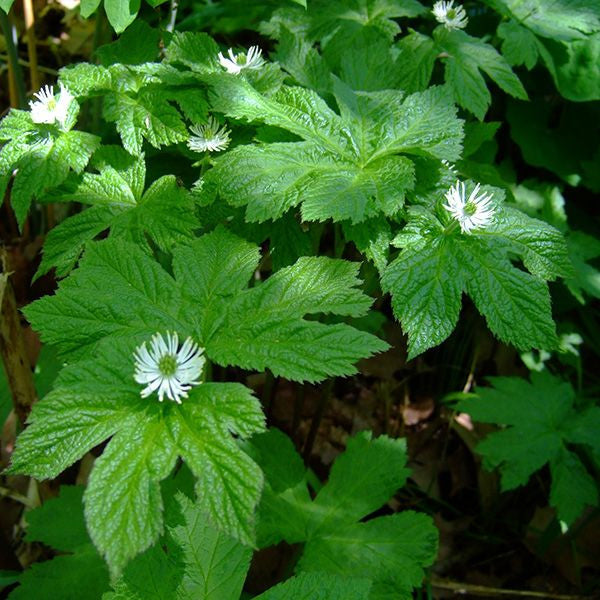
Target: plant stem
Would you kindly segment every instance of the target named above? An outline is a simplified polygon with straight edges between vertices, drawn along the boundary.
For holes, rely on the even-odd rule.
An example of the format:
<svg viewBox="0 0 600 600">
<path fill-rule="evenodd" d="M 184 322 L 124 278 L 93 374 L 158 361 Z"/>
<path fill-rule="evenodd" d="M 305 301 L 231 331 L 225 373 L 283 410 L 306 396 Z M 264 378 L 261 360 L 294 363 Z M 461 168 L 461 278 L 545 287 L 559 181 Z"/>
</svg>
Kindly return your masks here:
<svg viewBox="0 0 600 600">
<path fill-rule="evenodd" d="M 166 27 L 167 31 L 172 33 L 175 29 L 177 15 L 179 3 L 179 0 L 171 0 L 169 15 L 169 22 Z"/>
<path fill-rule="evenodd" d="M 12 285 L 9 280 L 9 275 L 5 269 L 0 278 L 0 352 L 4 365 L 13 402 L 14 409 L 21 423 L 24 423 L 36 398 L 36 393 L 34 385 L 32 372 L 26 350 Z"/>
<path fill-rule="evenodd" d="M 23 0 L 23 5 L 28 52 L 31 89 L 35 91 L 40 88 L 40 79 L 38 69 L 37 52 L 35 30 L 35 15 L 32 0 Z"/>
<path fill-rule="evenodd" d="M 9 69 L 9 80 L 14 91 L 11 95 L 11 107 L 26 109 L 26 92 L 23 74 L 19 61 L 18 55 L 13 36 L 13 27 L 10 22 L 7 14 L 0 10 L 0 27 L 5 40 Z"/>
</svg>

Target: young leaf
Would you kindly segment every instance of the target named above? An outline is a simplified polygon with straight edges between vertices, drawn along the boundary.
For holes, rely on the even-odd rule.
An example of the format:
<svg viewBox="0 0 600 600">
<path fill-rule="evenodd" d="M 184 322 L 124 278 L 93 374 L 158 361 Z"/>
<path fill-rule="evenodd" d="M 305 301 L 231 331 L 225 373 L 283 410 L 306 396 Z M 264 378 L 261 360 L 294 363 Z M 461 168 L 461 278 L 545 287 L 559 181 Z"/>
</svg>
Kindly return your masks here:
<svg viewBox="0 0 600 600">
<path fill-rule="evenodd" d="M 545 372 L 538 373 L 532 372 L 530 381 L 515 377 L 497 377 L 488 379 L 493 387 L 477 389 L 477 397 L 463 400 L 458 405 L 459 410 L 467 412 L 477 421 L 507 426 L 501 431 L 489 434 L 477 447 L 477 451 L 484 457 L 484 464 L 489 468 L 499 467 L 502 475 L 502 489 L 507 490 L 525 484 L 533 473 L 549 462 L 552 476 L 550 503 L 557 509 L 559 518 L 569 526 L 581 513 L 585 505 L 596 505 L 598 501 L 598 489 L 593 479 L 584 467 L 577 454 L 567 449 L 566 443 L 584 444 L 598 450 L 597 436 L 590 435 L 600 418 L 600 408 L 592 406 L 579 412 L 574 408 L 575 392 L 569 384 Z"/>
</svg>

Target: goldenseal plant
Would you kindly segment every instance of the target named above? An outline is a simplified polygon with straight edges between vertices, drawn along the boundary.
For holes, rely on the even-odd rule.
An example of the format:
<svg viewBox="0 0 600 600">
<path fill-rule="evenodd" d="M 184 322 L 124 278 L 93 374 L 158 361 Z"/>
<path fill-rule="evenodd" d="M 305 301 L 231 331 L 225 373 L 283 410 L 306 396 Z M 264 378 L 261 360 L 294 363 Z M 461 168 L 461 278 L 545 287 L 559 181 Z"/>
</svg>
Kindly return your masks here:
<svg viewBox="0 0 600 600">
<path fill-rule="evenodd" d="M 79 268 L 61 282 L 58 292 L 29 305 L 26 314 L 47 343 L 55 345 L 70 364 L 61 373 L 55 389 L 32 412 L 29 426 L 19 439 L 10 470 L 42 478 L 53 477 L 108 437 L 113 437 L 92 472 L 85 495 L 86 517 L 91 537 L 113 571 L 118 573 L 128 560 L 154 542 L 162 528 L 162 505 L 159 482 L 169 475 L 179 455 L 196 476 L 197 503 L 228 534 L 251 546 L 254 542 L 253 513 L 261 495 L 262 472 L 236 444 L 230 434 L 243 439 L 264 429 L 264 416 L 256 398 L 242 384 L 199 382 L 204 361 L 272 372 L 293 380 L 316 382 L 330 376 L 353 374 L 356 360 L 387 349 L 385 341 L 343 323 L 329 324 L 303 318 L 321 313 L 358 317 L 366 313 L 372 301 L 358 289 L 357 264 L 325 257 L 305 257 L 250 290 L 246 286 L 260 259 L 258 247 L 220 228 L 189 243 L 173 247 L 173 277 L 140 247 L 117 238 L 89 244 Z M 165 394 L 172 402 L 160 403 Z M 150 349 L 143 345 L 152 338 Z M 168 335 L 156 334 L 156 327 Z"/>
<path fill-rule="evenodd" d="M 0 123 L 0 186 L 17 218 L 9 233 L 43 241 L 35 299 L 21 309 L 46 350 L 57 353 L 53 389 L 41 395 L 16 441 L 8 473 L 53 480 L 85 458 L 85 490 L 65 488 L 47 511 L 80 509 L 76 539 L 57 542 L 33 524 L 32 537 L 62 552 L 38 572 L 95 573 L 105 600 L 147 595 L 144 573 L 155 572 L 156 598 L 241 598 L 253 551 L 285 542 L 299 549 L 284 567 L 293 576 L 257 597 L 312 599 L 316 589 L 330 600 L 410 599 L 436 557 L 438 535 L 429 515 L 397 508 L 406 503 L 407 449 L 389 422 L 395 391 L 376 403 L 372 426 L 389 435 L 353 430 L 364 420 L 349 420 L 327 459 L 317 456 L 321 417 L 347 395 L 395 390 L 399 371 L 407 372 L 406 394 L 415 393 L 410 371 L 437 370 L 435 398 L 447 393 L 464 373 L 474 397 L 464 393 L 457 408 L 499 428 L 477 447 L 487 466 L 501 469 L 504 490 L 528 483 L 531 474 L 549 464 L 550 504 L 569 528 L 598 497 L 591 476 L 600 452 L 592 435 L 599 411 L 550 375 L 482 381 L 488 364 L 518 370 L 519 354 L 540 353 L 539 371 L 570 367 L 582 388 L 587 371 L 573 345 L 565 358 L 565 331 L 591 340 L 590 331 L 576 331 L 571 311 L 600 296 L 597 238 L 576 228 L 581 211 L 569 205 L 580 189 L 600 191 L 595 165 L 600 154 L 597 137 L 574 145 L 580 126 L 568 105 L 556 120 L 535 77 L 521 77 L 540 60 L 556 85 L 555 96 L 575 101 L 589 123 L 598 122 L 596 77 L 587 70 L 600 32 L 600 10 L 595 3 L 552 3 L 532 12 L 509 0 L 488 1 L 484 12 L 446 0 L 425 5 L 415 0 L 294 0 L 220 3 L 217 12 L 207 4 L 151 1 L 136 19 L 138 2 L 81 2 L 84 18 L 100 8 L 120 37 L 97 48 L 92 61 L 69 65 Z M 379 387 L 377 355 L 388 350 L 392 339 L 397 347 Z M 530 438 L 549 440 L 526 459 L 519 455 Z M 569 508 L 565 481 L 575 481 L 579 499 Z M 539 143 L 538 131 L 556 133 L 556 142 Z M 552 388 L 548 415 L 535 420 Z M 18 575 L 24 589 L 36 589 L 28 575 Z M 84 586 L 62 585 L 74 595 Z M 518 421 L 524 411 L 532 423 Z"/>
</svg>

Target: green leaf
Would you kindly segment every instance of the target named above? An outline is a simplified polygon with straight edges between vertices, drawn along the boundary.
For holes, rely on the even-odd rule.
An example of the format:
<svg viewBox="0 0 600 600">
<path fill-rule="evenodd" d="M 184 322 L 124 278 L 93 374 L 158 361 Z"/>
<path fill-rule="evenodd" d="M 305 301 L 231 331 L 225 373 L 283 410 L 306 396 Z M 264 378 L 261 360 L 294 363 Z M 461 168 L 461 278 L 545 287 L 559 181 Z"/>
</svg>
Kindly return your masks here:
<svg viewBox="0 0 600 600">
<path fill-rule="evenodd" d="M 239 597 L 252 554 L 251 549 L 243 546 L 237 541 L 225 535 L 208 524 L 205 514 L 179 491 L 166 508 L 167 533 L 161 542 L 130 562 L 119 579 L 113 583 L 114 594 L 108 597 L 114 600 L 169 600 L 173 598 L 202 598 L 208 600 Z"/>
<path fill-rule="evenodd" d="M 184 296 L 196 304 L 194 310 L 198 329 L 202 340 L 208 340 L 223 320 L 222 307 L 227 298 L 246 288 L 253 273 L 258 266 L 260 255 L 258 247 L 234 235 L 219 227 L 214 233 L 205 235 L 186 246 L 180 246 L 174 250 L 173 268 L 176 277 L 182 286 Z"/>
<path fill-rule="evenodd" d="M 264 416 L 258 402 L 247 388 L 239 384 L 204 384 L 190 392 L 191 401 L 182 404 L 179 437 L 178 442 L 182 456 L 196 477 L 197 506 L 206 513 L 216 527 L 248 545 L 253 545 L 255 536 L 253 518 L 255 508 L 260 498 L 263 480 L 261 470 L 236 444 L 226 433 L 230 432 L 243 438 L 264 429 Z"/>
<path fill-rule="evenodd" d="M 409 338 L 409 359 L 431 347 L 439 344 L 445 340 L 455 328 L 461 308 L 463 284 L 459 276 L 460 266 L 455 254 L 443 238 L 426 247 L 415 251 L 406 250 L 386 269 L 382 278 L 382 286 L 392 294 L 392 305 L 395 315 L 401 323 Z"/>
<path fill-rule="evenodd" d="M 109 240 L 102 243 L 89 244 L 79 269 L 61 283 L 57 295 L 45 297 L 27 307 L 25 313 L 32 324 L 40 331 L 45 342 L 55 344 L 63 354 L 78 357 L 89 356 L 101 340 L 112 336 L 116 338 L 149 338 L 157 331 L 173 331 L 190 332 L 189 327 L 183 325 L 177 318 L 180 300 L 180 293 L 173 279 L 152 259 L 136 246 L 115 240 Z"/>
<path fill-rule="evenodd" d="M 405 468 L 406 452 L 404 441 L 381 436 L 374 439 L 366 432 L 348 440 L 347 450 L 336 459 L 331 471 L 329 481 L 311 501 L 301 460 L 294 451 L 290 441 L 278 432 L 269 431 L 251 441 L 251 453 L 263 468 L 267 482 L 260 512 L 261 537 L 271 543 L 284 539 L 290 543 L 305 542 L 304 551 L 298 563 L 297 572 L 324 572 L 348 578 L 363 578 L 374 582 L 370 598 L 391 597 L 410 598 L 412 588 L 421 584 L 424 575 L 423 568 L 433 562 L 437 549 L 437 532 L 428 516 L 408 512 L 356 522 L 379 508 L 406 480 L 407 472 Z M 385 588 L 389 596 L 378 595 Z"/>
<path fill-rule="evenodd" d="M 569 277 L 573 272 L 571 262 L 568 255 L 567 246 L 564 236 L 555 228 L 543 221 L 529 217 L 517 209 L 510 207 L 506 207 L 497 218 L 491 228 L 482 231 L 481 235 L 490 237 L 501 236 L 507 243 L 509 248 L 522 257 L 525 267 L 533 274 L 547 280 L 553 280 L 558 277 Z"/>
<path fill-rule="evenodd" d="M 296 87 L 282 87 L 273 98 L 267 98 L 254 89 L 248 82 L 234 75 L 221 74 L 218 78 L 212 78 L 211 82 L 216 93 L 215 105 L 228 116 L 251 121 L 259 120 L 265 123 L 286 129 L 306 140 L 314 142 L 333 152 L 343 155 L 348 155 L 349 145 L 348 133 L 341 120 L 314 91 Z"/>
<path fill-rule="evenodd" d="M 92 545 L 85 527 L 82 499 L 83 487 L 61 486 L 59 497 L 46 500 L 42 506 L 26 514 L 28 525 L 26 536 L 27 541 L 38 541 L 52 547 L 69 553 L 41 563 L 35 563 L 17 577 L 20 585 L 10 593 L 10 599 L 27 600 L 33 597 L 48 600 L 59 597 L 68 600 L 96 600 L 103 591 L 108 589 L 108 571 L 104 562 Z"/>
<path fill-rule="evenodd" d="M 114 122 L 122 140 L 124 148 L 133 155 L 140 155 L 142 151 L 143 138 L 156 148 L 187 140 L 189 136 L 187 129 L 177 109 L 168 103 L 170 99 L 169 90 L 144 89 L 139 92 L 135 98 L 125 94 L 117 93 L 107 95 L 104 100 L 103 111 L 104 118 L 109 122 Z"/>
<path fill-rule="evenodd" d="M 61 486 L 59 496 L 45 501 L 43 505 L 27 514 L 26 518 L 28 525 L 26 535 L 27 541 L 38 541 L 56 549 L 68 552 L 72 552 L 83 546 L 91 544 L 86 528 L 83 513 L 83 488 L 74 486 Z"/>
<path fill-rule="evenodd" d="M 540 36 L 557 40 L 569 41 L 575 39 L 582 39 L 587 35 L 600 30 L 600 7 L 595 0 L 548 0 L 488 0 L 488 3 L 504 14 L 511 17 Z"/>
<path fill-rule="evenodd" d="M 370 159 L 385 154 L 400 152 L 410 154 L 429 156 L 450 161 L 457 160 L 461 154 L 463 133 L 463 122 L 456 118 L 456 109 L 446 88 L 440 87 L 432 87 L 423 92 L 414 93 L 401 100 L 402 94 L 398 92 L 381 93 L 373 107 L 380 111 L 371 135 L 379 137 L 378 148 Z"/>
<path fill-rule="evenodd" d="M 116 63 L 135 65 L 155 61 L 159 53 L 159 45 L 161 38 L 160 30 L 151 28 L 144 20 L 136 20 L 118 40 L 112 43 L 100 46 L 96 51 L 96 55 L 102 65 L 109 66 Z"/>
<path fill-rule="evenodd" d="M 547 65 L 562 96 L 575 102 L 586 102 L 600 99 L 600 32 L 580 40 L 575 40 L 569 43 L 561 44 L 546 44 L 554 67 Z"/>
<path fill-rule="evenodd" d="M 27 474 L 38 479 L 46 479 L 53 478 L 98 444 L 118 430 L 128 419 L 130 408 L 122 405 L 113 397 L 62 389 L 51 392 L 40 402 L 35 405 L 28 420 L 29 426 L 20 436 L 16 449 L 12 456 L 9 472 Z"/>
<path fill-rule="evenodd" d="M 0 0 L 0 7 L 7 15 L 11 7 L 14 2 L 14 0 Z"/>
<path fill-rule="evenodd" d="M 187 32 L 176 32 L 165 50 L 165 61 L 169 63 L 182 64 L 190 68 L 192 71 L 204 74 L 221 70 L 218 60 L 219 47 L 213 39 L 205 33 Z"/>
<path fill-rule="evenodd" d="M 366 579 L 341 577 L 325 573 L 301 573 L 257 596 L 255 600 L 366 600 L 371 597 L 369 593 L 372 584 Z"/>
<path fill-rule="evenodd" d="M 269 369 L 286 376 L 315 381 L 330 375 L 354 374 L 356 360 L 387 348 L 387 343 L 345 324 L 329 325 L 303 319 L 304 314 L 329 313 L 345 316 L 361 316 L 372 301 L 355 288 L 360 282 L 356 277 L 358 265 L 328 258 L 302 258 L 294 265 L 278 272 L 262 285 L 230 295 L 213 295 L 208 305 L 187 293 L 184 272 L 197 273 L 200 258 L 192 252 L 174 250 L 177 282 L 137 246 L 111 239 L 90 244 L 79 269 L 61 283 L 58 292 L 52 297 L 45 297 L 25 309 L 26 315 L 48 343 L 55 343 L 62 353 L 76 359 L 91 355 L 102 340 L 110 339 L 119 344 L 125 338 L 140 340 L 148 339 L 157 331 L 178 331 L 182 337 L 195 334 L 211 359 L 221 364 L 235 364 L 246 368 Z M 214 278 L 214 263 L 205 258 L 222 241 L 225 246 L 230 243 L 224 230 L 220 229 L 204 237 L 198 245 L 203 252 L 209 281 Z M 250 260 L 242 244 L 240 261 L 249 269 L 255 259 Z"/>
<path fill-rule="evenodd" d="M 34 198 L 41 198 L 46 190 L 58 186 L 66 179 L 71 169 L 78 174 L 82 172 L 100 141 L 98 137 L 84 132 L 74 131 L 69 131 L 60 134 L 56 139 L 47 138 L 44 142 L 28 146 L 26 151 L 22 153 L 10 168 L 17 168 L 17 173 L 13 185 L 11 197 L 12 204 L 19 226 L 22 226 Z"/>
<path fill-rule="evenodd" d="M 563 447 L 551 463 L 552 484 L 549 501 L 551 505 L 558 508 L 559 519 L 568 525 L 575 522 L 587 506 L 596 506 L 598 502 L 598 487 L 597 482 L 587 470 L 578 456 Z"/>
<path fill-rule="evenodd" d="M 245 146 L 239 147 L 220 158 L 210 177 L 218 179 L 220 192 L 235 206 L 247 206 L 246 216 L 249 221 L 261 221 L 277 218 L 302 201 L 302 219 L 323 221 L 329 218 L 359 222 L 380 212 L 393 213 L 402 207 L 405 191 L 414 185 L 412 162 L 403 157 L 386 157 L 360 168 L 353 164 L 336 161 L 331 155 L 323 154 L 312 144 L 305 142 L 271 144 L 264 146 Z"/>
<path fill-rule="evenodd" d="M 186 598 L 201 598 L 205 600 L 219 600 L 227 598 L 239 598 L 252 555 L 251 549 L 243 546 L 236 540 L 209 525 L 204 514 L 186 497 L 179 493 L 177 499 L 180 504 L 184 522 L 171 530 L 171 535 L 175 543 L 182 549 L 185 566 L 181 592 Z"/>
<path fill-rule="evenodd" d="M 184 565 L 181 559 L 181 551 L 178 547 L 170 548 L 168 554 L 163 548 L 159 542 L 149 549 L 129 562 L 126 568 L 117 580 L 112 583 L 113 592 L 107 593 L 102 596 L 102 600 L 170 600 L 181 588 L 184 575 Z"/>
<path fill-rule="evenodd" d="M 510 261 L 499 252 L 495 252 L 483 244 L 478 247 L 474 244 L 466 253 L 462 253 L 459 259 L 464 266 L 466 278 L 466 290 L 478 309 L 485 317 L 489 328 L 501 340 L 523 350 L 534 348 L 551 349 L 556 346 L 555 324 L 552 319 L 550 298 L 547 283 L 513 266 Z"/>
<path fill-rule="evenodd" d="M 477 396 L 459 402 L 458 409 L 467 412 L 477 421 L 507 426 L 501 431 L 489 434 L 477 447 L 477 451 L 484 456 L 484 463 L 488 468 L 499 467 L 502 475 L 502 488 L 506 490 L 525 484 L 532 474 L 549 462 L 551 467 L 552 481 L 550 496 L 551 504 L 557 508 L 559 518 L 571 525 L 586 504 L 596 505 L 598 501 L 597 487 L 575 454 L 565 448 L 568 442 L 589 444 L 590 426 L 595 426 L 598 409 L 593 407 L 578 415 L 573 404 L 575 395 L 571 385 L 545 372 L 531 374 L 531 382 L 515 377 L 498 377 L 488 379 L 493 387 L 477 389 Z"/>
<path fill-rule="evenodd" d="M 293 77 L 298 84 L 314 90 L 322 95 L 331 89 L 331 73 L 326 63 L 317 50 L 302 36 L 288 30 L 285 26 L 281 26 L 276 51 L 273 57 L 280 65 L 286 71 Z"/>
<path fill-rule="evenodd" d="M 205 178 L 233 206 L 246 206 L 246 220 L 260 222 L 281 217 L 288 210 L 300 204 L 303 218 L 309 220 L 349 220 L 356 223 L 381 215 L 395 215 L 403 205 L 405 193 L 414 187 L 414 171 L 412 161 L 394 154 L 422 155 L 454 160 L 461 154 L 462 126 L 446 90 L 435 88 L 406 97 L 399 91 L 356 93 L 338 80 L 334 85 L 341 116 L 337 115 L 313 92 L 296 88 L 282 88 L 273 99 L 263 97 L 240 79 L 223 78 L 214 83 L 219 92 L 219 101 L 230 116 L 248 118 L 284 128 L 308 141 L 241 146 L 220 157 Z"/>
<path fill-rule="evenodd" d="M 459 30 L 449 30 L 440 26 L 434 32 L 434 39 L 440 51 L 449 54 L 445 61 L 445 75 L 446 81 L 459 105 L 473 113 L 479 120 L 483 120 L 491 101 L 491 96 L 480 70 L 484 71 L 499 87 L 512 96 L 519 99 L 527 99 L 527 94 L 520 81 L 504 58 L 490 45 Z"/>
<path fill-rule="evenodd" d="M 434 215 L 425 209 L 413 209 L 409 216 L 409 223 L 394 242 L 405 249 L 387 266 L 382 278 L 383 289 L 391 292 L 394 312 L 409 337 L 409 356 L 413 357 L 445 340 L 457 324 L 463 291 L 467 293 L 484 316 L 491 331 L 501 340 L 524 350 L 532 348 L 554 348 L 557 342 L 547 285 L 542 279 L 570 276 L 572 270 L 564 239 L 558 230 L 543 222 L 531 218 L 511 208 L 498 206 L 493 222 L 486 228 L 473 231 L 470 235 L 452 232 L 457 223 L 444 227 Z M 510 260 L 519 256 L 531 274 L 514 266 Z M 441 218 L 447 223 L 451 217 L 441 208 Z"/>
<path fill-rule="evenodd" d="M 313 572 L 324 571 L 342 576 L 347 576 L 371 579 L 374 583 L 370 597 L 377 597 L 377 591 L 388 589 L 394 593 L 393 597 L 409 600 L 412 596 L 412 588 L 420 586 L 425 574 L 424 567 L 432 564 L 437 553 L 438 533 L 429 516 L 410 511 L 382 517 L 362 523 L 356 523 L 339 528 L 328 535 L 309 540 L 297 567 L 300 572 Z"/>
<path fill-rule="evenodd" d="M 181 406 L 171 403 L 165 405 L 140 397 L 140 386 L 133 380 L 134 362 L 132 341 L 117 339 L 98 344 L 93 359 L 69 365 L 60 373 L 56 389 L 36 405 L 32 413 L 31 424 L 18 440 L 11 469 L 41 478 L 54 476 L 108 437 L 113 436 L 100 458 L 96 460 L 85 495 L 86 521 L 94 543 L 105 557 L 113 574 L 118 574 L 128 560 L 155 542 L 162 530 L 162 502 L 159 484 L 171 471 L 178 456 L 182 457 L 197 477 L 197 505 L 218 528 L 253 544 L 253 513 L 261 494 L 262 476 L 260 469 L 239 447 L 232 436 L 242 439 L 264 429 L 264 417 L 259 403 L 247 388 L 239 384 L 207 383 L 194 388 Z"/>
<path fill-rule="evenodd" d="M 81 0 L 80 4 L 80 8 L 81 16 L 86 19 L 97 10 L 100 4 L 101 0 Z"/>
<path fill-rule="evenodd" d="M 174 466 L 177 456 L 177 449 L 166 422 L 159 418 L 143 418 L 121 426 L 100 457 L 95 462 L 84 497 L 86 522 L 93 542 L 106 559 L 113 574 L 120 572 L 128 560 L 151 545 L 162 531 L 162 500 L 159 481 L 167 476 Z"/>
<path fill-rule="evenodd" d="M 266 366 L 275 374 L 296 380 L 317 381 L 335 373 L 345 375 L 357 372 L 353 364 L 359 357 L 370 355 L 388 348 L 384 342 L 344 324 L 328 325 L 302 319 L 303 314 L 327 313 L 358 316 L 367 310 L 370 300 L 351 287 L 357 284 L 357 266 L 325 258 L 308 257 L 299 260 L 295 265 L 278 271 L 263 285 L 242 293 L 230 302 L 224 321 L 207 344 L 207 352 L 218 364 L 233 364 L 262 371 Z"/>
<path fill-rule="evenodd" d="M 600 272 L 587 261 L 589 261 L 600 256 L 600 243 L 598 239 L 578 231 L 575 231 L 570 233 L 567 239 L 569 251 L 569 255 L 574 269 L 574 275 L 565 282 L 570 291 L 582 304 L 586 302 L 583 293 L 584 292 L 595 298 L 600 298 Z"/>
<path fill-rule="evenodd" d="M 117 33 L 121 33 L 134 21 L 140 8 L 141 0 L 104 0 L 104 8 L 109 21 L 112 26 Z"/>
<path fill-rule="evenodd" d="M 425 8 L 415 0 L 356 0 L 349 4 L 343 0 L 319 0 L 311 2 L 309 14 L 312 18 L 312 25 L 308 35 L 314 39 L 318 39 L 330 64 L 338 66 L 347 49 L 358 43 L 363 36 L 370 34 L 384 40 L 389 44 L 400 30 L 399 24 L 394 20 L 403 17 L 415 17 L 424 12 Z"/>
<path fill-rule="evenodd" d="M 404 440 L 395 440 L 385 436 L 372 439 L 370 433 L 362 433 L 348 440 L 345 452 L 338 457 L 330 472 L 328 482 L 317 495 L 313 503 L 315 515 L 309 526 L 311 536 L 323 532 L 331 532 L 346 522 L 358 521 L 380 508 L 395 492 L 405 484 L 409 472 L 406 468 L 406 445 Z"/>
<path fill-rule="evenodd" d="M 502 53 L 509 63 L 513 66 L 525 65 L 528 70 L 531 70 L 537 63 L 539 51 L 538 46 L 538 42 L 535 36 L 531 31 L 514 20 L 499 24 L 497 31 L 498 35 L 502 40 Z"/>
<path fill-rule="evenodd" d="M 399 88 L 409 93 L 425 90 L 429 84 L 438 52 L 434 42 L 431 38 L 418 32 L 411 30 L 409 34 L 402 37 L 396 45 L 400 53 L 397 63 L 399 82 Z"/>
</svg>

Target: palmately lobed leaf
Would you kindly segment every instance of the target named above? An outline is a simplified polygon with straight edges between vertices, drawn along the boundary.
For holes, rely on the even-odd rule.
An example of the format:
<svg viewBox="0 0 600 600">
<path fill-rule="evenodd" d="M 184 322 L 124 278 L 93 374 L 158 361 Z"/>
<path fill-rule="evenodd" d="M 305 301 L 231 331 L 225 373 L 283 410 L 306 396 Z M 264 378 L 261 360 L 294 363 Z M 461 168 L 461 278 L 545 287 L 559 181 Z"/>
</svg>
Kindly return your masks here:
<svg viewBox="0 0 600 600">
<path fill-rule="evenodd" d="M 301 574 L 322 572 L 347 578 L 361 578 L 372 581 L 372 598 L 387 597 L 411 598 L 412 588 L 420 585 L 424 575 L 423 568 L 433 563 L 437 551 L 437 532 L 429 517 L 411 511 L 359 521 L 377 510 L 405 483 L 408 472 L 405 468 L 406 448 L 404 441 L 383 436 L 372 438 L 370 433 L 364 432 L 348 440 L 347 450 L 335 460 L 328 480 L 313 500 L 308 491 L 304 467 L 288 438 L 276 430 L 272 430 L 250 441 L 249 452 L 264 470 L 266 482 L 259 515 L 259 538 L 270 545 L 285 540 L 289 543 L 306 543 L 295 572 Z"/>
<path fill-rule="evenodd" d="M 600 410 L 596 405 L 576 412 L 574 408 L 575 392 L 569 384 L 545 372 L 531 374 L 531 381 L 515 377 L 500 377 L 488 378 L 493 387 L 479 387 L 475 397 L 460 401 L 458 408 L 470 414 L 472 418 L 478 421 L 506 426 L 499 431 L 491 433 L 477 446 L 477 450 L 484 458 L 484 464 L 490 468 L 500 467 L 503 489 L 511 489 L 525 484 L 533 473 L 549 463 L 552 476 L 550 503 L 558 510 L 558 517 L 568 525 L 572 524 L 587 505 L 595 506 L 598 502 L 598 487 L 576 453 L 568 449 L 567 444 L 585 444 L 597 450 L 598 444 L 596 434 L 591 435 L 600 420 Z"/>
<path fill-rule="evenodd" d="M 384 269 L 381 285 L 392 294 L 392 306 L 409 338 L 409 357 L 413 357 L 445 340 L 455 327 L 459 316 L 463 293 L 467 293 L 485 318 L 491 331 L 501 340 L 523 350 L 534 348 L 552 349 L 557 345 L 555 325 L 552 317 L 550 296 L 546 280 L 569 276 L 572 269 L 563 235 L 548 224 L 530 217 L 513 208 L 497 204 L 492 222 L 465 235 L 452 229 L 456 225 L 444 209 L 439 209 L 440 222 L 434 213 L 424 208 L 410 210 L 408 223 L 392 243 L 403 248 L 398 257 Z M 518 256 L 530 273 L 512 263 Z"/>
</svg>

